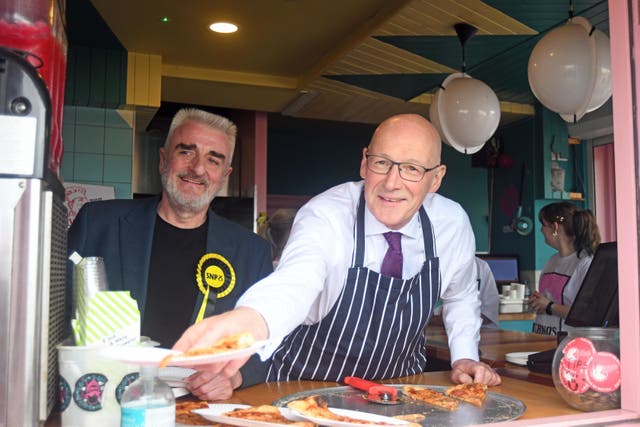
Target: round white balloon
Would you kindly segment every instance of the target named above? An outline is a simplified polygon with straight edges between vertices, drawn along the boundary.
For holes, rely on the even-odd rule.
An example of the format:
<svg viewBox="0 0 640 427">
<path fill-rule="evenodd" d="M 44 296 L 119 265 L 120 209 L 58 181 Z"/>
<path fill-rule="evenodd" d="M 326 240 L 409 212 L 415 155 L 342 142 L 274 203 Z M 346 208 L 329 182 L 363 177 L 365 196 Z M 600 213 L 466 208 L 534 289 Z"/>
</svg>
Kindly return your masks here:
<svg viewBox="0 0 640 427">
<path fill-rule="evenodd" d="M 575 17 L 566 24 L 551 31 L 536 44 L 529 58 L 528 69 L 529 84 L 536 98 L 547 108 L 560 114 L 566 121 L 574 122 L 580 119 L 584 114 L 601 106 L 611 96 L 611 80 L 609 40 L 601 31 L 593 29 L 588 20 L 582 17 Z"/>
<path fill-rule="evenodd" d="M 462 73 L 455 73 L 445 78 L 441 88 L 435 94 L 430 109 L 430 118 L 440 133 L 444 141 L 458 151 L 467 154 L 472 154 L 480 150 L 484 144 L 494 133 L 499 125 L 500 117 L 500 106 L 498 98 L 490 87 L 483 82 Z"/>
</svg>

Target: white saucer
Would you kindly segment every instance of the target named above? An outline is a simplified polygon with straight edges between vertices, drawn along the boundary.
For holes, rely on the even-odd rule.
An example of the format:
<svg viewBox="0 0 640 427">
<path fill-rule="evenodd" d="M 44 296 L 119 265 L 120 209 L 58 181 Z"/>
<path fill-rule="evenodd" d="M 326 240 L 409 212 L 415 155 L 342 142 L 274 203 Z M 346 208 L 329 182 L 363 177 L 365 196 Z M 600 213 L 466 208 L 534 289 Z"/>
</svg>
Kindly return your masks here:
<svg viewBox="0 0 640 427">
<path fill-rule="evenodd" d="M 522 366 L 526 366 L 527 364 L 529 354 L 533 354 L 537 352 L 514 352 L 512 353 L 507 353 L 505 356 L 505 360 L 508 362 Z"/>
</svg>

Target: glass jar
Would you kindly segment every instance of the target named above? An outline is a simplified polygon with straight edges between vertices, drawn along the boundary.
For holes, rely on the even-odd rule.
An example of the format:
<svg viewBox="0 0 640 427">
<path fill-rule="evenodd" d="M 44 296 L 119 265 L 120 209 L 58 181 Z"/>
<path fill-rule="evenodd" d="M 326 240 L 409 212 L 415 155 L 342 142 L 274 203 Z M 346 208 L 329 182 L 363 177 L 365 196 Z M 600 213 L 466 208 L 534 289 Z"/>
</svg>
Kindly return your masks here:
<svg viewBox="0 0 640 427">
<path fill-rule="evenodd" d="M 573 328 L 568 331 L 567 335 L 558 346 L 554 355 L 552 367 L 553 382 L 560 395 L 571 406 L 582 411 L 597 411 L 620 408 L 620 391 L 621 369 L 619 357 L 619 330 L 615 328 L 604 328 L 590 327 L 588 328 Z"/>
</svg>

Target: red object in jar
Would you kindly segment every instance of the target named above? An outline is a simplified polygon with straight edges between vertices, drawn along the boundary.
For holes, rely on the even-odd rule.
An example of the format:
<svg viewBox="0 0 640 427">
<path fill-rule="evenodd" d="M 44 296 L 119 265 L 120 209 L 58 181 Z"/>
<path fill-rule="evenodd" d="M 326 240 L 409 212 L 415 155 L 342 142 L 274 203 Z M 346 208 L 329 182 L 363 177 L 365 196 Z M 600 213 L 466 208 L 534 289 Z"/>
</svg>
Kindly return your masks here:
<svg viewBox="0 0 640 427">
<path fill-rule="evenodd" d="M 587 361 L 592 354 L 596 352 L 595 346 L 589 338 L 579 337 L 574 339 L 573 339 L 565 346 L 563 350 L 564 358 L 568 359 L 571 361 L 583 361 L 585 365 Z"/>
<path fill-rule="evenodd" d="M 589 390 L 590 385 L 587 379 L 586 365 L 586 361 L 581 361 L 571 360 L 564 356 L 560 363 L 558 374 L 561 382 L 566 389 L 572 393 L 582 394 Z"/>
<path fill-rule="evenodd" d="M 599 392 L 612 392 L 616 390 L 620 387 L 621 379 L 621 370 L 619 358 L 613 353 L 603 351 L 593 354 L 587 363 L 586 368 L 586 379 L 592 389 Z"/>
</svg>

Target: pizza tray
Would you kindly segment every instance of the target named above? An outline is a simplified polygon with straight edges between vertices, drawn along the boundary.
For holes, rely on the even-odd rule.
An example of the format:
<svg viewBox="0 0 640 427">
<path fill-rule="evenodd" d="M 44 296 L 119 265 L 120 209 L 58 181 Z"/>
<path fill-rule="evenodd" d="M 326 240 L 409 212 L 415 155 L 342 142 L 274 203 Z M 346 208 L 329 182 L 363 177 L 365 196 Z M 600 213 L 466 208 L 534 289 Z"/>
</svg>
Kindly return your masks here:
<svg viewBox="0 0 640 427">
<path fill-rule="evenodd" d="M 425 419 L 413 421 L 426 427 L 439 426 L 458 426 L 493 423 L 514 420 L 520 417 L 526 410 L 525 404 L 518 399 L 494 392 L 488 391 L 482 409 L 461 401 L 456 411 L 447 411 L 410 398 L 401 392 L 403 385 L 387 384 L 398 389 L 401 402 L 399 405 L 379 405 L 366 400 L 362 391 L 346 386 L 325 388 L 310 390 L 289 395 L 276 400 L 272 405 L 277 406 L 285 406 L 291 401 L 305 398 L 314 395 L 322 396 L 327 402 L 330 407 L 361 411 L 387 416 L 408 415 L 422 415 Z M 443 392 L 448 387 L 417 384 L 416 387 L 426 387 Z"/>
</svg>

